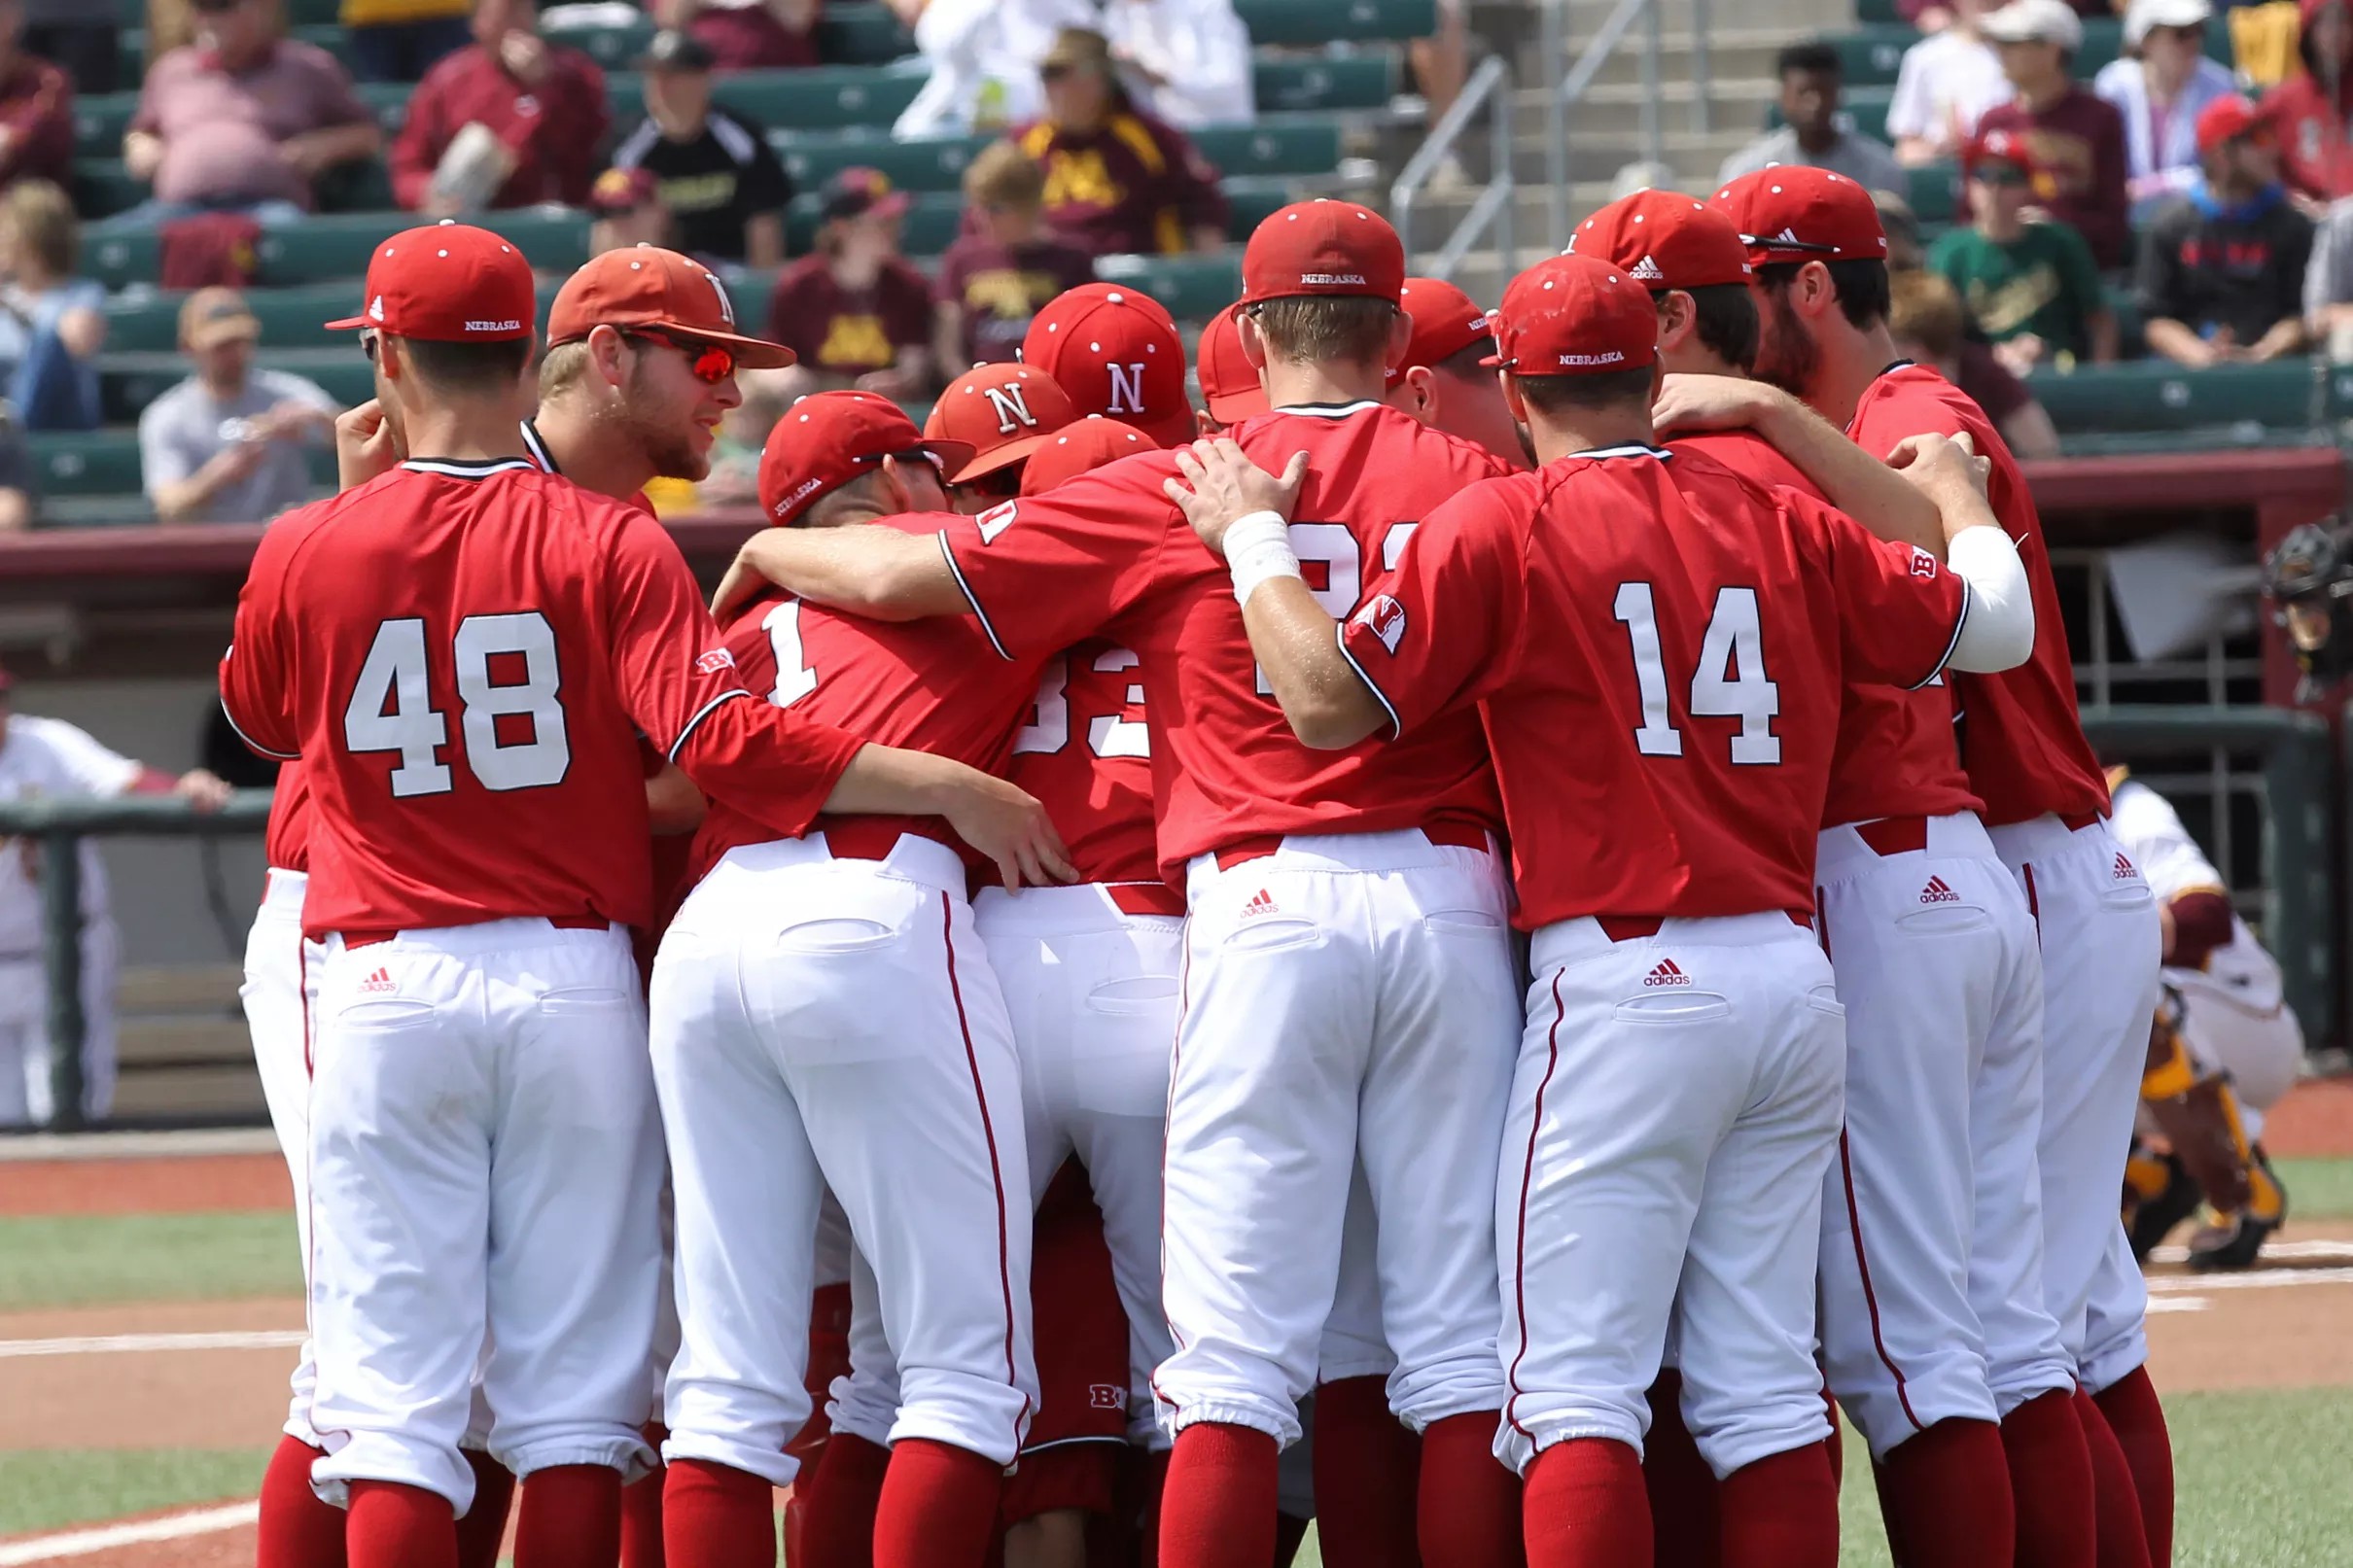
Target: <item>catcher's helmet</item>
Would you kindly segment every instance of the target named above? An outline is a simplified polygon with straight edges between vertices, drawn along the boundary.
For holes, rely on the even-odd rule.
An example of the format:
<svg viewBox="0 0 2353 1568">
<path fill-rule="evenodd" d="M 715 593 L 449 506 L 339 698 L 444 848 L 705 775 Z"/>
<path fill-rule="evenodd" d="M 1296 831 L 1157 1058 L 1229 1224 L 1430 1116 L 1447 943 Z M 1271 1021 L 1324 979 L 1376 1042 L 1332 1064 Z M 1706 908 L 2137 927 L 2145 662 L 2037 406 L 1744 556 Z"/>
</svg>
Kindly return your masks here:
<svg viewBox="0 0 2353 1568">
<path fill-rule="evenodd" d="M 2287 632 L 2300 671 L 2300 700 L 2310 700 L 2353 671 L 2353 530 L 2334 516 L 2296 528 L 2263 560 L 2264 592 L 2273 605 L 2274 618 Z"/>
</svg>

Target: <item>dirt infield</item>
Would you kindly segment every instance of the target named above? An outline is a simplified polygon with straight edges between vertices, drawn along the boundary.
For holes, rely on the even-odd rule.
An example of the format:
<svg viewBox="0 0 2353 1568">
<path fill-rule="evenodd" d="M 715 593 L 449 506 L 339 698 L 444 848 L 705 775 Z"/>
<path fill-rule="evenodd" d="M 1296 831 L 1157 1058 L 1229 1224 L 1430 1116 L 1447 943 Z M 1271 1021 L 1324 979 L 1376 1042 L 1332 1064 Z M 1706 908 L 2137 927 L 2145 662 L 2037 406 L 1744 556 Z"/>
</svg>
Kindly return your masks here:
<svg viewBox="0 0 2353 1568">
<path fill-rule="evenodd" d="M 2275 1158 L 2353 1158 L 2353 1078 L 2311 1079 L 2299 1085 L 2266 1114 L 2262 1142 Z"/>
<path fill-rule="evenodd" d="M 293 1204 L 292 1189 L 284 1160 L 273 1155 L 215 1155 L 181 1158 L 29 1161 L 0 1166 L 0 1216 L 48 1216 L 204 1213 L 225 1211 L 288 1209 Z"/>
</svg>

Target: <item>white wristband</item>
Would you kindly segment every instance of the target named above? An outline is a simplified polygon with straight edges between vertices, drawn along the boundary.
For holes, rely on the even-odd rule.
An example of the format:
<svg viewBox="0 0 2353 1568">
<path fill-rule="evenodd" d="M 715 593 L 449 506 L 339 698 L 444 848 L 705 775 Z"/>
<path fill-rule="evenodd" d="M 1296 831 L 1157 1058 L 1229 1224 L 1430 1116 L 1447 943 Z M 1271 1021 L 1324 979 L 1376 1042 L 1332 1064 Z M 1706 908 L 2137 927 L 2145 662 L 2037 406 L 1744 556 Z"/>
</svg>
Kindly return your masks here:
<svg viewBox="0 0 2353 1568">
<path fill-rule="evenodd" d="M 1279 577 L 1303 578 L 1300 564 L 1290 544 L 1287 520 L 1273 510 L 1263 510 L 1246 515 L 1229 526 L 1224 537 L 1224 550 L 1229 565 L 1237 603 L 1246 606 L 1254 589 L 1268 579 Z"/>
</svg>

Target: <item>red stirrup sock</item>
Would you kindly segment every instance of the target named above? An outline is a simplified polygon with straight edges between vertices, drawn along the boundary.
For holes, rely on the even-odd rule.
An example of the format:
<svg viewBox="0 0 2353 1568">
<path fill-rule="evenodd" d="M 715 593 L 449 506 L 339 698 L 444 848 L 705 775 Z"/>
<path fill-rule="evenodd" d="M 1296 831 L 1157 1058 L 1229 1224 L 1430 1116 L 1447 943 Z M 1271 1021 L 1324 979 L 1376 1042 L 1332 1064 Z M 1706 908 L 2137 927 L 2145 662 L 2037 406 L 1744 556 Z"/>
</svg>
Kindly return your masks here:
<svg viewBox="0 0 2353 1568">
<path fill-rule="evenodd" d="M 496 1568 L 502 1555 L 509 1515 L 516 1483 L 512 1473 L 483 1450 L 470 1448 L 461 1450 L 474 1478 L 474 1498 L 466 1516 L 457 1521 L 456 1530 L 459 1568 Z"/>
<path fill-rule="evenodd" d="M 1663 1370 L 1647 1394 L 1653 1420 L 1643 1449 L 1642 1466 L 1652 1522 L 1656 1568 L 1714 1568 L 1719 1559 L 1718 1483 L 1684 1422 L 1678 1404 L 1682 1382 L 1678 1370 Z"/>
<path fill-rule="evenodd" d="M 1838 1490 L 1820 1443 L 1811 1443 L 1746 1465 L 1724 1478 L 1721 1490 L 1722 1550 L 1724 1561 L 1745 1568 L 1839 1568 Z"/>
<path fill-rule="evenodd" d="M 773 1490 L 767 1479 L 732 1467 L 698 1459 L 682 1459 L 665 1466 L 663 1511 L 665 1555 L 701 1568 L 773 1568 L 777 1560 L 777 1536 L 772 1504 Z"/>
<path fill-rule="evenodd" d="M 2135 1482 L 2144 1523 L 2144 1531 L 2153 1568 L 2171 1568 L 2174 1523 L 2175 1481 L 2169 1432 L 2161 1405 L 2144 1365 L 2093 1397 L 2121 1446 Z"/>
<path fill-rule="evenodd" d="M 620 1548 L 621 1472 L 603 1463 L 554 1466 L 534 1473 L 522 1482 L 514 1568 L 616 1568 Z"/>
<path fill-rule="evenodd" d="M 1320 1384 L 1317 1390 L 1312 1466 L 1319 1549 L 1327 1568 L 1418 1568 L 1415 1511 L 1422 1442 L 1393 1415 L 1388 1406 L 1384 1376 L 1346 1378 Z"/>
<path fill-rule="evenodd" d="M 872 1568 L 876 1520 L 892 1449 L 837 1430 L 829 1436 L 809 1485 L 797 1493 L 803 1501 L 802 1541 L 808 1553 L 806 1568 Z"/>
<path fill-rule="evenodd" d="M 1519 1478 L 1494 1457 L 1493 1446 L 1500 1421 L 1500 1411 L 1485 1411 L 1445 1417 L 1430 1423 L 1422 1436 L 1418 1517 L 1422 1563 L 1460 1568 L 1518 1568 L 1525 1560 Z"/>
<path fill-rule="evenodd" d="M 458 1568 L 456 1534 L 451 1503 L 439 1495 L 415 1486 L 387 1481 L 356 1481 L 350 1482 L 346 1525 L 347 1557 L 353 1568 Z"/>
<path fill-rule="evenodd" d="M 995 1539 L 1004 1466 L 974 1451 L 928 1439 L 908 1438 L 894 1445 L 877 1513 L 873 1550 L 875 1568 L 981 1568 Z"/>
<path fill-rule="evenodd" d="M 2142 1520 L 2141 1506 L 2131 1470 L 2106 1417 L 2090 1394 L 2079 1389 L 2073 1397 L 2073 1406 L 2083 1428 L 2090 1458 L 2098 1568 L 2150 1568 L 2150 1553 Z"/>
<path fill-rule="evenodd" d="M 291 1436 L 282 1436 L 267 1467 L 261 1489 L 256 1568 L 346 1568 L 345 1512 L 319 1499 L 310 1483 L 310 1467 L 326 1453 Z"/>
<path fill-rule="evenodd" d="M 1882 1502 L 1887 1511 L 1889 1538 L 1903 1547 L 1898 1558 L 1910 1568 L 2012 1568 L 2017 1529 L 2008 1466 L 1999 1427 L 1991 1421 L 1954 1418 L 1936 1422 L 1894 1446 L 1880 1466 Z"/>
<path fill-rule="evenodd" d="M 1652 1525 L 1640 1462 L 1631 1446 L 1610 1439 L 1581 1438 L 1559 1442 L 1539 1453 L 1526 1474 L 1523 1506 L 1527 1555 L 1530 1568 L 1652 1568 Z"/>
<path fill-rule="evenodd" d="M 1254 1568 L 1273 1561 L 1277 1544 L 1278 1446 L 1275 1437 L 1242 1426 L 1197 1421 L 1178 1432 L 1169 1464 L 1160 1521 L 1158 1568 Z"/>
<path fill-rule="evenodd" d="M 2071 1390 L 2054 1390 L 2023 1402 L 2000 1421 L 2001 1435 L 2012 1486 L 2017 1533 L 2015 1560 L 2018 1568 L 2092 1568 L 2097 1554 L 2091 1462 L 2081 1420 L 2076 1416 Z"/>
</svg>

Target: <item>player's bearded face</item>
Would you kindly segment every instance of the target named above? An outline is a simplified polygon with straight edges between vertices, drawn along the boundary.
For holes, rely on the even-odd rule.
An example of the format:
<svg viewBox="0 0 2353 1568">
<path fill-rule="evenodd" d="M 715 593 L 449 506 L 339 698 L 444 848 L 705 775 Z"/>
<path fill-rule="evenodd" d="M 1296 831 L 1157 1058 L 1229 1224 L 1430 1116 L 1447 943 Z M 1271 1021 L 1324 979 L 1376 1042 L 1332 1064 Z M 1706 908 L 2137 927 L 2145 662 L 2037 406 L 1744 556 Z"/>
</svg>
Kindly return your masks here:
<svg viewBox="0 0 2353 1568">
<path fill-rule="evenodd" d="M 1796 315 L 1784 290 L 1761 288 L 1756 291 L 1760 307 L 1760 337 L 1753 373 L 1755 378 L 1803 398 L 1818 375 L 1819 350 Z"/>
<path fill-rule="evenodd" d="M 634 443 L 655 476 L 697 482 L 709 476 L 712 445 L 724 413 L 741 400 L 732 377 L 715 385 L 699 381 L 680 352 L 650 345 L 637 356 L 626 394 L 617 406 L 619 434 Z"/>
</svg>

